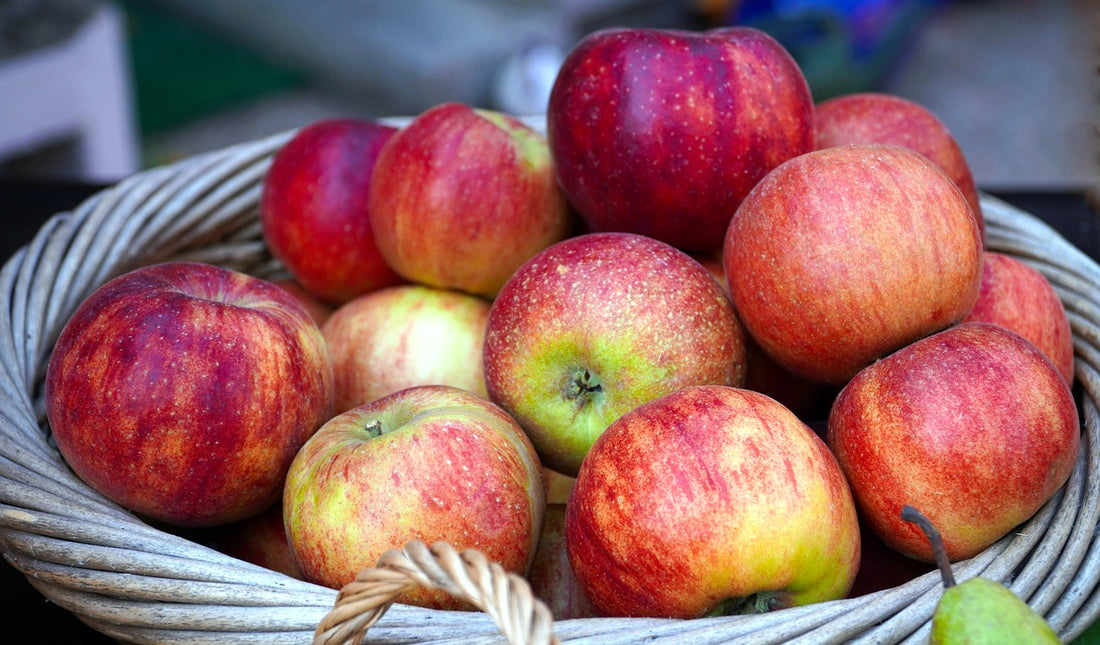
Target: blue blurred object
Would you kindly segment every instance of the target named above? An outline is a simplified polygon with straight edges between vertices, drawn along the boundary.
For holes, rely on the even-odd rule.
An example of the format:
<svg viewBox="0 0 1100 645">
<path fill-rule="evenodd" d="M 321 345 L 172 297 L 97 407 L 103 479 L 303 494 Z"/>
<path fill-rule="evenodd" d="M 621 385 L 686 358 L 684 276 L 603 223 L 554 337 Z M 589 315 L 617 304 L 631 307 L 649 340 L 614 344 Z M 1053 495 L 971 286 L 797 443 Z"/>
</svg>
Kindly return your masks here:
<svg viewBox="0 0 1100 645">
<path fill-rule="evenodd" d="M 945 0 L 746 0 L 739 4 L 730 22 L 756 27 L 770 34 L 782 43 L 801 65 L 816 100 L 847 93 L 874 90 L 896 61 L 927 15 Z"/>
</svg>

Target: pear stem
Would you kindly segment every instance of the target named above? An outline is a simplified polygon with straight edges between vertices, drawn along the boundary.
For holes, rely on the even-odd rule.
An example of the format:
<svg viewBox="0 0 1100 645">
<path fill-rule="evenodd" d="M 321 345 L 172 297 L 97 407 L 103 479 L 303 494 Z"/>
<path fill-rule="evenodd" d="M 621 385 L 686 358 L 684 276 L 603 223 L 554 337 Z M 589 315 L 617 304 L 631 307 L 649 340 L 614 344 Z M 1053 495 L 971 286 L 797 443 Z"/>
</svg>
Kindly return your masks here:
<svg viewBox="0 0 1100 645">
<path fill-rule="evenodd" d="M 945 589 L 956 585 L 949 558 L 940 533 L 928 518 L 912 506 L 904 505 L 901 511 L 901 518 L 905 521 L 916 524 L 929 540 L 938 569 L 939 568 Z"/>
</svg>

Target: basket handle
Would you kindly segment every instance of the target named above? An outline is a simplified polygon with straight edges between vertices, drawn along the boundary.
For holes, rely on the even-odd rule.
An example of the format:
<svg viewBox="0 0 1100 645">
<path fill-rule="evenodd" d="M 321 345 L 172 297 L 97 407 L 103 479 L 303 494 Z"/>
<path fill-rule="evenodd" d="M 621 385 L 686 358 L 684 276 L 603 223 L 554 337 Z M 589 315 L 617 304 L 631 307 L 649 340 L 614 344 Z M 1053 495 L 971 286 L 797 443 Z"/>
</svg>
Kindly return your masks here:
<svg viewBox="0 0 1100 645">
<path fill-rule="evenodd" d="M 381 556 L 375 566 L 362 569 L 354 580 L 340 589 L 334 607 L 319 623 L 314 636 L 313 645 L 347 645 L 359 643 L 368 631 L 404 592 L 420 587 L 442 590 L 473 605 L 490 616 L 507 640 L 514 645 L 557 645 L 559 641 L 552 631 L 552 616 L 547 606 L 534 596 L 525 578 L 505 571 L 498 563 L 489 561 L 481 552 L 471 549 L 459 552 L 445 542 L 436 542 L 429 546 L 420 540 L 412 540 L 401 549 L 392 549 Z"/>
</svg>

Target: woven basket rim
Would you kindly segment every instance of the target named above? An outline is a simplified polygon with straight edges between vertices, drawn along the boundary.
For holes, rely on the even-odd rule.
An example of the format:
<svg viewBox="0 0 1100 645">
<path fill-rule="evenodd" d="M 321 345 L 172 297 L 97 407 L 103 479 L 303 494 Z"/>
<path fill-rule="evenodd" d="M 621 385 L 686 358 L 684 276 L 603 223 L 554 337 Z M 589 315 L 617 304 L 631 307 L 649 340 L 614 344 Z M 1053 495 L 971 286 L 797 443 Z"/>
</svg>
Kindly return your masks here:
<svg viewBox="0 0 1100 645">
<path fill-rule="evenodd" d="M 286 273 L 263 245 L 258 220 L 259 192 L 270 158 L 297 130 L 289 130 L 137 173 L 54 216 L 0 270 L 0 434 L 0 550 L 37 590 L 100 632 L 123 641 L 171 643 L 305 642 L 334 603 L 337 592 L 252 565 L 146 524 L 92 490 L 71 473 L 49 439 L 40 388 L 51 345 L 72 311 L 98 284 L 138 265 L 171 259 L 207 261 L 272 279 Z M 1054 285 L 1072 321 L 1082 412 L 1082 447 L 1072 478 L 1031 520 L 974 558 L 955 565 L 959 579 L 980 575 L 1002 581 L 1043 615 L 1066 642 L 1081 634 L 1100 614 L 1100 541 L 1094 538 L 1100 517 L 1100 450 L 1097 400 L 1100 390 L 1100 266 L 1043 221 L 1001 200 L 982 194 L 988 249 L 1014 255 L 1040 270 Z M 753 643 L 891 641 L 925 637 L 940 588 L 939 574 L 932 572 L 900 586 L 863 596 L 754 616 L 691 620 L 605 618 L 557 621 L 553 629 L 561 642 L 626 642 L 663 637 L 705 642 L 752 636 Z M 499 632 L 483 613 L 431 610 L 395 605 L 371 631 L 372 639 L 401 641 L 496 640 Z M 523 118 L 544 133 L 542 116 Z"/>
</svg>

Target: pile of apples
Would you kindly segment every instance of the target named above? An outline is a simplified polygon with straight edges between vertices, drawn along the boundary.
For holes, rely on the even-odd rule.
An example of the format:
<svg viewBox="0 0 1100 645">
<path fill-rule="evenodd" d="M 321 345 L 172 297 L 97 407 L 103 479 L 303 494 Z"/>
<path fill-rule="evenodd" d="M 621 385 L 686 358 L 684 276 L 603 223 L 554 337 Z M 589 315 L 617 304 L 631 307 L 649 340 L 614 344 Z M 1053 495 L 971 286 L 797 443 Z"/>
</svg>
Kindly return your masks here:
<svg viewBox="0 0 1100 645">
<path fill-rule="evenodd" d="M 85 300 L 60 335 L 46 374 L 46 404 L 56 446 L 87 483 L 141 516 L 172 527 L 218 527 L 226 551 L 326 586 L 341 587 L 388 550 L 414 539 L 476 549 L 529 581 L 558 618 L 601 615 L 682 617 L 773 609 L 834 599 L 901 580 L 866 580 L 871 571 L 931 571 L 932 554 L 922 533 L 899 514 L 903 506 L 917 507 L 939 527 L 953 561 L 976 554 L 1032 516 L 1068 479 L 1080 442 L 1069 319 L 1048 280 L 1019 259 L 985 250 L 981 204 L 964 156 L 945 126 L 928 109 L 897 96 L 865 92 L 814 103 L 800 68 L 778 41 L 750 27 L 698 32 L 626 28 L 595 32 L 578 43 L 560 68 L 542 131 L 517 117 L 455 103 L 437 105 L 399 125 L 360 119 L 321 120 L 297 132 L 272 160 L 259 204 L 264 241 L 292 277 L 277 284 L 210 265 L 175 262 L 144 267 L 113 279 Z M 464 608 L 440 591 L 408 593 L 402 601 L 429 607 Z"/>
</svg>

